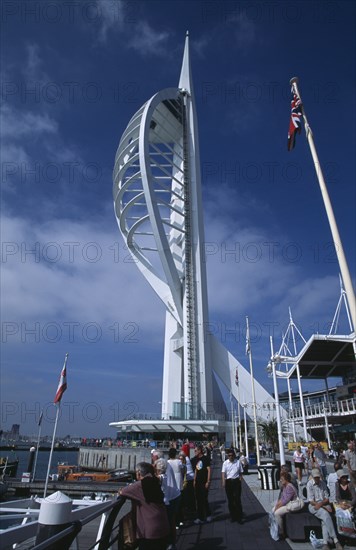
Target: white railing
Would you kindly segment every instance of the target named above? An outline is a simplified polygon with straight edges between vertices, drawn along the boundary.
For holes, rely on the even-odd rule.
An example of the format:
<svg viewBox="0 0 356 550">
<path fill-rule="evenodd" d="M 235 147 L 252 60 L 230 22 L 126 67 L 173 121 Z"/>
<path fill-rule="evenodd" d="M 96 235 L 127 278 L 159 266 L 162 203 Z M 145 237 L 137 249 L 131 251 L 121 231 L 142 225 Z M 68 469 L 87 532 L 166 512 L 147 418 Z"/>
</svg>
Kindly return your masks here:
<svg viewBox="0 0 356 550">
<path fill-rule="evenodd" d="M 112 513 L 118 514 L 126 500 L 120 497 L 117 499 L 107 501 L 73 500 L 73 505 L 74 509 L 71 514 L 71 525 L 64 531 L 55 536 L 56 539 L 60 539 L 71 532 L 76 539 L 71 547 L 79 549 L 84 547 L 80 542 L 81 530 L 83 526 L 95 520 L 100 516 L 102 518 L 96 535 L 94 535 L 94 545 L 90 545 L 90 548 L 98 548 L 102 550 L 112 547 L 110 539 L 113 533 L 109 527 L 109 533 L 106 527 L 106 521 Z M 25 548 L 52 548 L 51 544 L 52 539 L 38 545 L 35 544 L 34 540 L 38 531 L 38 517 L 39 509 L 35 510 L 32 508 L 33 504 L 33 499 L 25 499 L 22 501 L 15 501 L 3 503 L 0 509 L 0 517 L 8 517 L 11 513 L 16 511 L 16 517 L 13 518 L 15 525 L 6 529 L 0 531 L 0 547 L 5 549 L 10 548 L 14 548 L 19 544 L 27 542 L 32 545 Z M 62 545 L 63 550 L 69 547 L 66 545 Z M 27 517 L 28 522 L 24 523 L 23 519 Z M 85 550 L 89 548 L 87 544 L 85 544 Z M 37 499 L 38 503 L 43 499 Z M 20 514 L 21 510 L 23 514 L 21 518 Z M 117 539 L 115 545 L 117 549 Z"/>
<path fill-rule="evenodd" d="M 337 401 L 332 403 L 322 402 L 304 406 L 306 420 L 324 417 L 327 415 L 328 419 L 352 415 L 356 414 L 356 399 L 352 398 L 347 400 Z M 296 407 L 289 411 L 289 420 L 299 421 L 302 420 L 302 411 L 300 407 Z"/>
</svg>

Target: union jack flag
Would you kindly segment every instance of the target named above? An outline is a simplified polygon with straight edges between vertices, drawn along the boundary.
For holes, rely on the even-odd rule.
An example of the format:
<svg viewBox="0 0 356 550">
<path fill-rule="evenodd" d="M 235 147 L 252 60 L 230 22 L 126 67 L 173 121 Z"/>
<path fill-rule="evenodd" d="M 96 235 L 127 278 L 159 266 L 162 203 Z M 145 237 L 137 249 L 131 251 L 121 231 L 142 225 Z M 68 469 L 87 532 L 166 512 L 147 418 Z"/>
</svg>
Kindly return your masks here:
<svg viewBox="0 0 356 550">
<path fill-rule="evenodd" d="M 293 92 L 293 98 L 291 102 L 291 116 L 289 125 L 288 138 L 288 151 L 290 151 L 294 148 L 295 144 L 295 138 L 297 133 L 300 134 L 301 130 L 302 104 L 300 98 Z"/>
</svg>

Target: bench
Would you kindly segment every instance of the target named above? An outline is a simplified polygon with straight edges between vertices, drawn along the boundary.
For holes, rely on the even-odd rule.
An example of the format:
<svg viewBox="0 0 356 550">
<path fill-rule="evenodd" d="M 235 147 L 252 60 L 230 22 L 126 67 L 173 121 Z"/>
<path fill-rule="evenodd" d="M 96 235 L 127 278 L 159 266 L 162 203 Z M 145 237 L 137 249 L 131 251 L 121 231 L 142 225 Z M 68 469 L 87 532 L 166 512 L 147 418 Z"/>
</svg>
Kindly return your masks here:
<svg viewBox="0 0 356 550">
<path fill-rule="evenodd" d="M 314 515 L 309 512 L 307 502 L 301 511 L 287 513 L 284 517 L 284 522 L 286 536 L 293 541 L 300 541 L 309 542 L 310 531 L 314 531 L 317 538 L 322 538 L 321 521 Z"/>
</svg>

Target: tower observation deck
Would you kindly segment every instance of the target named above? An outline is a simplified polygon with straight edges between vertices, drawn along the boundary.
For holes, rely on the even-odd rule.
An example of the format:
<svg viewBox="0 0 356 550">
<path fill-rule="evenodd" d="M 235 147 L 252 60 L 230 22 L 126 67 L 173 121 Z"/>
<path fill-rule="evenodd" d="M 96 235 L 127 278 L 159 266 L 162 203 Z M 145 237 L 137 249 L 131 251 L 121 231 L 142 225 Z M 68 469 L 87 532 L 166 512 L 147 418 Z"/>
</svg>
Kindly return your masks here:
<svg viewBox="0 0 356 550">
<path fill-rule="evenodd" d="M 204 234 L 198 130 L 189 54 L 189 38 L 187 33 L 181 72 L 178 87 L 160 90 L 134 114 L 122 135 L 116 155 L 113 176 L 114 209 L 120 231 L 137 266 L 165 305 L 166 311 L 162 403 L 162 419 L 166 421 L 184 421 L 185 425 L 210 420 L 223 424 L 227 413 L 225 403 L 213 372 L 237 399 L 238 393 L 235 378 L 238 369 L 240 393 L 245 402 L 252 402 L 250 374 L 223 346 L 208 330 L 209 325 L 206 271 L 204 259 Z M 273 397 L 255 380 L 256 403 L 274 403 Z M 111 426 L 119 426 L 121 422 L 114 422 Z"/>
</svg>

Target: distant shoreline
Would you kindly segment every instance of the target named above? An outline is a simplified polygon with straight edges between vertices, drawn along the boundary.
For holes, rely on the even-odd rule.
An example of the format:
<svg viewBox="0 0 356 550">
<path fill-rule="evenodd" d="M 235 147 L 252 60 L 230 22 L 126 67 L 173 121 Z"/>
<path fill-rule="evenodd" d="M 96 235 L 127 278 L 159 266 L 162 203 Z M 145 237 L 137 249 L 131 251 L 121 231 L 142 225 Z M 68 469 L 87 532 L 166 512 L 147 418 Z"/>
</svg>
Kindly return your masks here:
<svg viewBox="0 0 356 550">
<path fill-rule="evenodd" d="M 0 447 L 0 451 L 29 451 L 31 447 L 33 447 L 37 445 L 35 444 L 30 444 L 28 445 L 11 445 L 7 446 L 1 445 Z M 71 451 L 78 451 L 80 447 L 76 446 L 58 446 L 53 448 L 54 452 Z M 50 451 L 50 446 L 40 446 L 38 451 Z"/>
</svg>

